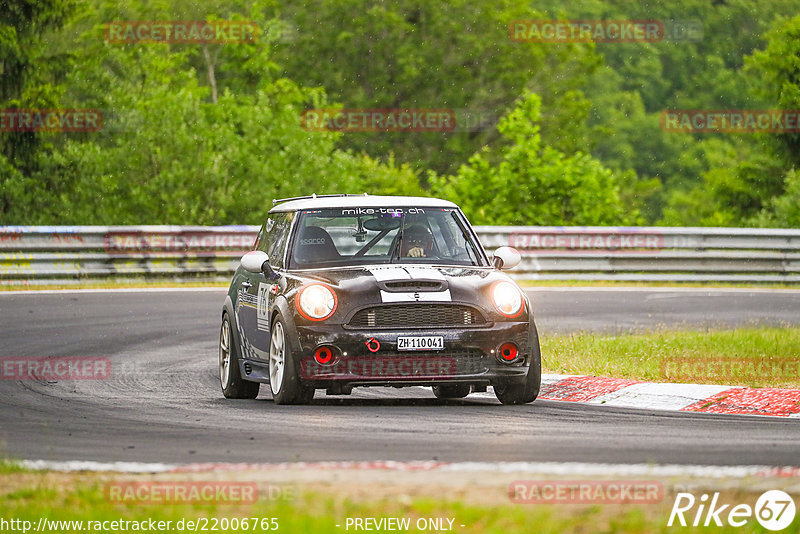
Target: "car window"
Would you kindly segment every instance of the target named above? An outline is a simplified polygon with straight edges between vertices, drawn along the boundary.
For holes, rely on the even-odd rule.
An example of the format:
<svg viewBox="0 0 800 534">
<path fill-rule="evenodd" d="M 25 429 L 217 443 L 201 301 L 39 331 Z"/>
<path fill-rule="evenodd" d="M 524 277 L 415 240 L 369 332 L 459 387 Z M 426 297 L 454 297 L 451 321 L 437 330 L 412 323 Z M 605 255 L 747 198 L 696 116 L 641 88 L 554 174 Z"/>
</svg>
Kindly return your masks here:
<svg viewBox="0 0 800 534">
<path fill-rule="evenodd" d="M 294 217 L 293 212 L 271 214 L 262 229 L 257 240 L 257 249 L 267 253 L 270 259 L 270 264 L 274 267 L 284 267 L 284 261 L 286 244 Z"/>
<path fill-rule="evenodd" d="M 480 250 L 475 241 L 469 234 L 466 227 L 466 221 L 459 220 L 459 214 L 454 211 L 442 220 L 442 231 L 448 242 L 451 247 L 451 255 L 455 258 L 463 259 L 467 258 L 474 262 L 478 263 L 481 256 Z"/>
<path fill-rule="evenodd" d="M 460 219 L 453 216 L 459 211 L 451 208 L 416 208 L 412 207 L 382 208 L 368 208 L 308 210 L 300 212 L 295 238 L 292 245 L 291 266 L 300 268 L 408 262 L 466 265 L 486 265 L 483 255 L 477 252 L 481 249 L 472 240 L 471 233 L 460 227 Z"/>
<path fill-rule="evenodd" d="M 440 222 L 436 219 L 430 219 L 430 229 L 435 243 L 438 250 L 445 250 L 449 248 L 449 247 L 444 237 L 444 235 L 440 226 Z"/>
<path fill-rule="evenodd" d="M 265 225 L 262 225 L 261 229 L 258 232 L 251 250 L 259 250 L 259 244 L 265 232 Z"/>
</svg>

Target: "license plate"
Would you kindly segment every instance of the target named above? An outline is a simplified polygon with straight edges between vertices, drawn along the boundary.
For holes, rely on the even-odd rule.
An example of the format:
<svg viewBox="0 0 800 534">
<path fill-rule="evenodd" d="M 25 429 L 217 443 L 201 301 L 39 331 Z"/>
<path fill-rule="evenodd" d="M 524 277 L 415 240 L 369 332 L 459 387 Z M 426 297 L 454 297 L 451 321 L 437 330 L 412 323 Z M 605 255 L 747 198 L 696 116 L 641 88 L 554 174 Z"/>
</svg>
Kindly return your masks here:
<svg viewBox="0 0 800 534">
<path fill-rule="evenodd" d="M 397 339 L 397 347 L 399 351 L 444 350 L 444 340 L 442 336 L 399 336 Z"/>
</svg>

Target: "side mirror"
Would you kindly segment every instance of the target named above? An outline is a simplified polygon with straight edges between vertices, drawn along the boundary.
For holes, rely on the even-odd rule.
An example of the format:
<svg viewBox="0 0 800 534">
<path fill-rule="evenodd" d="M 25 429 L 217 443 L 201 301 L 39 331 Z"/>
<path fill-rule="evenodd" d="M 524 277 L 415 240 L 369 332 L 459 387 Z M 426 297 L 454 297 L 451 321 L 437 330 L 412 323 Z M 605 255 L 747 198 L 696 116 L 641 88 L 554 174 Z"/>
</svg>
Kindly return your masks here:
<svg viewBox="0 0 800 534">
<path fill-rule="evenodd" d="M 248 252 L 242 257 L 241 262 L 242 267 L 249 272 L 254 273 L 262 273 L 269 279 L 273 279 L 278 277 L 277 273 L 275 273 L 270 264 L 268 255 L 262 251 L 257 250 Z"/>
<path fill-rule="evenodd" d="M 499 248 L 494 252 L 493 261 L 495 268 L 505 270 L 511 269 L 517 266 L 521 261 L 521 254 L 517 249 L 508 246 L 504 246 Z"/>
</svg>

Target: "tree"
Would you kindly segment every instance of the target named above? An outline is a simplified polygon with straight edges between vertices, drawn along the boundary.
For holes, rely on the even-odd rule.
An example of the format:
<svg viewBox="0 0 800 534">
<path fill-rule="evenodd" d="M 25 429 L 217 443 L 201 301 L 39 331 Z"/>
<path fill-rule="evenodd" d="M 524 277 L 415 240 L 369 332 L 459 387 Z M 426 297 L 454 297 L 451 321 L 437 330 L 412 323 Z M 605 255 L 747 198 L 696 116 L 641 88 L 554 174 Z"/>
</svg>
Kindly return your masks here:
<svg viewBox="0 0 800 534">
<path fill-rule="evenodd" d="M 796 133 L 755 133 L 729 136 L 714 143 L 708 141 L 702 144 L 709 166 L 701 173 L 702 181 L 690 190 L 673 190 L 664 220 L 666 224 L 691 224 L 725 226 L 734 226 L 787 224 L 794 220 L 790 205 L 796 198 L 796 190 L 788 191 L 796 182 L 794 170 L 799 161 L 800 135 Z M 758 50 L 744 59 L 745 67 L 743 75 L 748 77 L 754 95 L 762 104 L 758 107 L 786 110 L 800 110 L 800 16 L 792 19 L 777 18 L 773 27 L 766 35 L 768 40 L 764 50 Z"/>
<path fill-rule="evenodd" d="M 383 158 L 393 152 L 399 161 L 441 172 L 451 172 L 482 146 L 503 141 L 497 135 L 496 124 L 525 89 L 539 93 L 544 101 L 541 131 L 548 143 L 570 153 L 585 149 L 589 137 L 583 123 L 588 109 L 581 90 L 588 74 L 598 65 L 599 57 L 589 44 L 557 45 L 513 42 L 508 35 L 508 24 L 514 20 L 536 18 L 537 13 L 516 0 L 450 0 L 446 2 L 341 0 L 314 0 L 310 2 L 283 2 L 282 19 L 292 26 L 291 38 L 278 46 L 277 62 L 284 66 L 286 76 L 308 86 L 324 87 L 331 100 L 347 108 L 446 108 L 455 110 L 457 117 L 469 117 L 481 124 L 468 131 L 394 133 L 349 133 L 339 139 L 339 146 Z"/>
<path fill-rule="evenodd" d="M 779 18 L 767 35 L 768 43 L 765 49 L 755 51 L 752 56 L 746 58 L 746 66 L 748 70 L 758 82 L 755 86 L 754 93 L 782 110 L 800 110 L 800 15 L 790 19 Z M 800 133 L 785 133 L 773 136 L 776 149 L 794 165 L 800 164 Z"/>
<path fill-rule="evenodd" d="M 499 122 L 498 131 L 508 144 L 496 156 L 487 148 L 476 154 L 452 176 L 439 176 L 432 173 L 429 177 L 433 193 L 458 200 L 474 224 L 524 225 L 601 225 L 631 223 L 636 222 L 637 214 L 625 209 L 620 200 L 617 176 L 585 152 L 567 155 L 549 146 L 542 146 L 539 124 L 541 100 L 535 93 L 526 93 L 511 112 Z"/>
<path fill-rule="evenodd" d="M 63 89 L 58 82 L 69 66 L 69 56 L 63 53 L 47 55 L 44 38 L 62 25 L 74 8 L 73 0 L 3 0 L 0 4 L 0 109 L 56 108 Z M 36 169 L 37 155 L 47 148 L 48 133 L 0 131 L 0 221 L 5 218 L 15 195 L 29 186 L 26 176 Z"/>
<path fill-rule="evenodd" d="M 790 228 L 800 228 L 800 174 L 794 168 L 786 174 L 784 185 L 785 191 L 783 195 L 775 197 L 769 200 L 763 211 L 755 218 L 755 222 L 760 226 Z"/>
<path fill-rule="evenodd" d="M 210 88 L 200 84 L 201 75 L 189 65 L 197 50 L 190 47 L 172 47 L 166 44 L 136 45 L 114 45 L 103 42 L 101 26 L 91 29 L 82 40 L 82 55 L 67 80 L 69 103 L 104 110 L 104 127 L 100 132 L 67 138 L 40 162 L 41 169 L 30 176 L 30 188 L 15 191 L 15 200 L 6 218 L 31 224 L 195 224 L 258 223 L 269 208 L 271 198 L 318 192 L 395 192 L 422 193 L 415 173 L 405 165 L 381 164 L 369 158 L 335 150 L 336 133 L 305 131 L 299 117 L 309 105 L 327 105 L 322 90 L 302 87 L 287 79 L 271 77 L 267 72 L 251 86 L 236 85 L 237 92 L 222 83 L 216 103 L 210 97 Z M 235 69 L 235 61 L 255 63 L 268 61 L 269 42 L 262 42 L 246 53 L 225 55 L 228 68 Z M 43 190 L 35 185 L 44 183 L 47 178 L 60 185 L 55 191 Z"/>
</svg>

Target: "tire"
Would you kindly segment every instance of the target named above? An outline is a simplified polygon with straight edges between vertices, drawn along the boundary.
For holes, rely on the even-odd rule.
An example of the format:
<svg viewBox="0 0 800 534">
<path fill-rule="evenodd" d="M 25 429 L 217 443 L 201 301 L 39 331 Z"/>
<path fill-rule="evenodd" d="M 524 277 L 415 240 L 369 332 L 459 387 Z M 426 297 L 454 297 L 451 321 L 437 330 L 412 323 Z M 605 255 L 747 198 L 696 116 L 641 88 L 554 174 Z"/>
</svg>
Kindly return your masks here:
<svg viewBox="0 0 800 534">
<path fill-rule="evenodd" d="M 534 401 L 537 397 L 539 393 L 541 384 L 541 357 L 539 349 L 538 338 L 536 340 L 528 372 L 524 380 L 520 381 L 497 384 L 494 387 L 495 395 L 502 404 L 507 405 L 516 405 L 529 403 Z"/>
<path fill-rule="evenodd" d="M 440 399 L 446 399 L 465 398 L 471 391 L 471 384 L 451 384 L 447 385 L 432 386 L 433 394 Z"/>
<path fill-rule="evenodd" d="M 269 364 L 270 386 L 275 404 L 305 404 L 310 402 L 313 398 L 315 390 L 303 385 L 299 375 L 298 362 L 296 362 L 286 335 L 286 330 L 283 320 L 277 316 L 272 326 L 269 354 Z"/>
<path fill-rule="evenodd" d="M 220 332 L 219 355 L 220 385 L 225 398 L 240 399 L 255 399 L 258 395 L 261 384 L 242 379 L 240 371 L 238 351 L 232 335 L 231 322 L 226 311 L 223 315 Z"/>
</svg>

